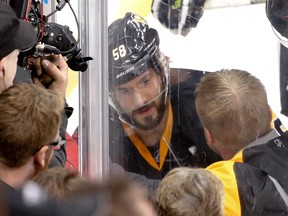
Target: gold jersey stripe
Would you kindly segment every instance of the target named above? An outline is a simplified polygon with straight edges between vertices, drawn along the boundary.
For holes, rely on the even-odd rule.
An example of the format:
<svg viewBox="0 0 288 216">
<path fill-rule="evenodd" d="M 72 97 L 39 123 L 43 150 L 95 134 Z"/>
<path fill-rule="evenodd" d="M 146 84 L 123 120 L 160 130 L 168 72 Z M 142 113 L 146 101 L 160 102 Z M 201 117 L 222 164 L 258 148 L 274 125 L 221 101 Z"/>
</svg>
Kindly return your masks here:
<svg viewBox="0 0 288 216">
<path fill-rule="evenodd" d="M 155 160 L 146 146 L 129 125 L 125 123 L 122 124 L 126 134 L 128 135 L 131 141 L 141 155 L 151 166 L 160 171 L 162 168 L 165 161 L 165 159 L 169 150 L 169 147 L 172 134 L 173 122 L 173 113 L 171 105 L 169 101 L 168 118 L 165 129 L 162 135 L 160 142 L 160 162 L 158 165 L 155 161 Z"/>
</svg>

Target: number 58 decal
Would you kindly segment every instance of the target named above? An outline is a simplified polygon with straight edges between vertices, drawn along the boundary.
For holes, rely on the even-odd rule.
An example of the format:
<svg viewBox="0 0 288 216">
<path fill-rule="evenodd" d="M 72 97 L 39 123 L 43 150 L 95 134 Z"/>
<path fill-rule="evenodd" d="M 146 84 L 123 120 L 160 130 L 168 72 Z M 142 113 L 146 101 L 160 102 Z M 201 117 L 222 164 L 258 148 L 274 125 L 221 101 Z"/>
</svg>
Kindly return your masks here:
<svg viewBox="0 0 288 216">
<path fill-rule="evenodd" d="M 123 44 L 118 47 L 112 50 L 112 54 L 115 61 L 119 59 L 120 56 L 122 58 L 126 56 L 126 48 Z"/>
</svg>

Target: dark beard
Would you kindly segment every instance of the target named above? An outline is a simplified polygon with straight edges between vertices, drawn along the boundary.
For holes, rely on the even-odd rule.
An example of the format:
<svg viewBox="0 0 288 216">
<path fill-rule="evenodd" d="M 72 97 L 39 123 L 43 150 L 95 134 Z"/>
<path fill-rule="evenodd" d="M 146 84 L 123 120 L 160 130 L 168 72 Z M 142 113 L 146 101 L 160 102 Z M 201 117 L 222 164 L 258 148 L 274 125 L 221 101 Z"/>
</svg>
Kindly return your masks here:
<svg viewBox="0 0 288 216">
<path fill-rule="evenodd" d="M 165 84 L 164 82 L 161 84 L 163 89 L 161 92 L 159 96 L 156 97 L 148 104 L 135 110 L 133 110 L 131 115 L 129 115 L 121 110 L 121 106 L 118 104 L 117 106 L 120 112 L 117 111 L 119 115 L 119 119 L 123 122 L 124 122 L 130 125 L 131 127 L 136 128 L 142 130 L 151 130 L 158 126 L 161 121 L 163 118 L 165 111 L 167 107 L 166 107 L 168 103 L 166 102 L 169 100 L 167 96 L 169 89 L 166 89 Z M 144 120 L 144 123 L 138 122 L 134 117 L 133 119 L 133 115 L 139 111 L 139 110 L 155 106 L 159 115 L 154 120 L 151 116 L 147 116 Z M 157 97 L 161 98 L 160 99 L 160 103 L 158 105 L 155 101 Z"/>
<path fill-rule="evenodd" d="M 156 104 L 155 101 L 153 101 L 149 104 L 145 106 L 155 106 L 157 110 L 158 114 L 157 118 L 155 119 L 154 119 L 150 116 L 149 116 L 144 119 L 145 122 L 143 123 L 138 122 L 137 120 L 132 117 L 133 118 L 131 118 L 136 128 L 140 129 L 141 130 L 151 130 L 158 126 L 162 119 L 163 118 L 166 107 L 165 99 L 165 95 L 163 94 L 161 97 L 161 101 L 159 105 Z M 136 111 L 140 109 L 138 109 L 133 112 L 138 112 Z"/>
</svg>

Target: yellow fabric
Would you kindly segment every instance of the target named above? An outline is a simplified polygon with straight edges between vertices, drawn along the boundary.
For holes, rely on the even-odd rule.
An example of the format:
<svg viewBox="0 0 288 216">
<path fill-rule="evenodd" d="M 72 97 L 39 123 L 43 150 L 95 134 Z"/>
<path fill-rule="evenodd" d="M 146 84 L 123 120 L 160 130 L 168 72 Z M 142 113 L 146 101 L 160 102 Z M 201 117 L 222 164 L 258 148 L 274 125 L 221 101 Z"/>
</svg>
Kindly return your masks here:
<svg viewBox="0 0 288 216">
<path fill-rule="evenodd" d="M 241 205 L 238 191 L 238 187 L 236 178 L 234 170 L 234 166 L 235 162 L 243 163 L 243 151 L 239 151 L 231 160 L 221 161 L 214 163 L 205 169 L 212 173 L 220 179 L 224 187 L 225 192 L 224 197 L 224 211 L 226 216 L 241 216 Z M 275 124 L 274 124 L 278 119 L 274 112 L 272 112 L 272 115 L 271 128 L 275 128 Z M 280 128 L 282 131 L 286 131 L 286 128 L 282 125 L 281 124 Z"/>
<path fill-rule="evenodd" d="M 233 167 L 235 162 L 242 162 L 242 151 L 235 156 L 235 157 L 228 161 L 221 161 L 214 163 L 205 169 L 212 173 L 220 179 L 224 187 L 225 194 L 224 195 L 224 211 L 226 216 L 240 216 L 241 214 L 241 208 L 238 190 L 237 182 Z"/>
<path fill-rule="evenodd" d="M 169 101 L 168 118 L 165 129 L 162 135 L 160 142 L 160 162 L 158 165 L 155 161 L 155 160 L 146 146 L 143 142 L 128 124 L 124 123 L 122 125 L 125 131 L 125 132 L 129 137 L 131 141 L 141 155 L 151 166 L 160 171 L 161 170 L 168 152 L 171 138 L 172 134 L 173 122 L 173 112 L 172 107 L 170 102 Z"/>
<path fill-rule="evenodd" d="M 120 0 L 121 3 L 119 3 L 117 8 L 117 12 L 112 14 L 107 14 L 109 15 L 109 19 L 113 21 L 117 19 L 122 18 L 125 16 L 126 12 L 132 12 L 141 16 L 144 18 L 150 14 L 151 14 L 151 10 L 152 0 L 144 0 L 146 1 L 140 0 L 132 0 L 134 1 L 128 0 Z"/>
<path fill-rule="evenodd" d="M 270 124 L 272 129 L 273 128 L 277 129 L 275 130 L 280 134 L 278 135 L 282 134 L 279 132 L 283 132 L 287 131 L 285 127 L 282 123 L 280 119 L 278 118 L 274 112 L 273 110 L 272 113 L 272 119 Z M 280 128 L 278 128 L 282 131 L 278 131 L 277 128 L 275 128 L 275 123 L 276 121 L 277 123 L 277 120 L 281 122 Z"/>
</svg>

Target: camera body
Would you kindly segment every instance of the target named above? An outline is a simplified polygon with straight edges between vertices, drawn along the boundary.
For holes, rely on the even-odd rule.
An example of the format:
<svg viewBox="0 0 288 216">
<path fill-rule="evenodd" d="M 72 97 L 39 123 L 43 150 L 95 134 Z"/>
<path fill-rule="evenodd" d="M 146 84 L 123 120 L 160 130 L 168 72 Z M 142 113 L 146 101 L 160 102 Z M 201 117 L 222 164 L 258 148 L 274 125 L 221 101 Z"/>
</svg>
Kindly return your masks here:
<svg viewBox="0 0 288 216">
<path fill-rule="evenodd" d="M 49 17 L 43 15 L 43 8 L 42 4 L 40 0 L 23 0 L 22 5 L 18 2 L 20 0 L 16 0 L 18 6 L 15 10 L 17 15 L 21 18 L 26 20 L 33 25 L 37 33 L 38 43 L 32 48 L 27 51 L 20 53 L 19 57 L 18 64 L 23 67 L 30 67 L 27 58 L 32 57 L 36 58 L 38 57 L 47 56 L 51 54 L 62 54 L 66 58 L 67 62 L 69 68 L 75 71 L 79 71 L 83 72 L 87 70 L 88 66 L 87 61 L 92 60 L 92 57 L 83 57 L 78 43 L 74 37 L 68 26 L 64 25 L 65 26 L 52 22 L 48 22 Z M 63 8 L 67 0 L 61 0 L 55 10 L 51 15 Z M 10 5 L 15 5 L 14 1 L 10 1 Z"/>
<path fill-rule="evenodd" d="M 88 66 L 87 61 L 92 60 L 92 57 L 83 57 L 81 53 L 81 49 L 79 48 L 78 44 L 68 26 L 63 26 L 59 24 L 50 22 L 45 24 L 44 29 L 44 33 L 40 43 L 37 44 L 35 48 L 34 57 L 46 55 L 51 53 L 56 54 L 62 54 L 67 59 L 67 63 L 70 69 L 77 71 L 81 71 L 83 72 L 87 70 Z"/>
</svg>

